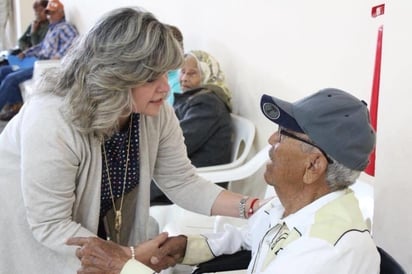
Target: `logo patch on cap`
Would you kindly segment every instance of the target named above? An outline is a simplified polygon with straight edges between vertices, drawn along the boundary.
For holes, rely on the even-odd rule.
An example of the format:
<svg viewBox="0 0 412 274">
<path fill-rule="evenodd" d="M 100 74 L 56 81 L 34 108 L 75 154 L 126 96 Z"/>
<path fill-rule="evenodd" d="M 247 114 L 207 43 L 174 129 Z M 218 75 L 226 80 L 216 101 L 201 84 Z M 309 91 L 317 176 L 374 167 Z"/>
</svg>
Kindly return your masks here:
<svg viewBox="0 0 412 274">
<path fill-rule="evenodd" d="M 278 107 L 275 104 L 271 103 L 264 103 L 262 108 L 265 115 L 269 118 L 273 120 L 277 120 L 280 116 L 280 111 Z"/>
</svg>

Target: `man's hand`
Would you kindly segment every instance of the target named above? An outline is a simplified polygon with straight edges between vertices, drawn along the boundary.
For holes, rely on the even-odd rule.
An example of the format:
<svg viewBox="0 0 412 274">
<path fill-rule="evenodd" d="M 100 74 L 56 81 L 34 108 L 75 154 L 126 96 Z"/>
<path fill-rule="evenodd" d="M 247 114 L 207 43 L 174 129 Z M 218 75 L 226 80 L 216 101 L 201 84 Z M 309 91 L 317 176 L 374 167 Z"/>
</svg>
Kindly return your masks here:
<svg viewBox="0 0 412 274">
<path fill-rule="evenodd" d="M 76 256 L 80 259 L 82 267 L 78 270 L 77 274 L 92 273 L 97 273 L 118 274 L 124 265 L 131 257 L 129 248 L 121 246 L 113 242 L 104 240 L 96 237 L 75 237 L 67 240 L 66 244 L 71 245 L 76 245 L 81 246 L 76 251 Z"/>
<path fill-rule="evenodd" d="M 21 59 L 25 58 L 25 54 L 22 52 L 21 52 L 17 55 L 19 59 Z"/>
<path fill-rule="evenodd" d="M 150 260 L 152 264 L 157 265 L 163 263 L 163 261 L 172 258 L 175 260 L 175 263 L 181 262 L 184 258 L 187 244 L 187 237 L 183 235 L 178 235 L 180 236 L 169 237 L 162 245 L 158 254 L 154 256 L 152 256 L 151 260 Z"/>
<path fill-rule="evenodd" d="M 177 261 L 174 256 L 170 255 L 168 251 L 172 249 L 167 249 L 166 251 L 162 251 L 164 244 L 168 242 L 168 235 L 165 231 L 153 239 L 147 241 L 139 245 L 135 249 L 135 258 L 139 261 L 143 263 L 157 272 L 172 266 L 176 265 Z M 161 256 L 162 260 L 153 261 L 152 259 L 154 256 L 161 257 L 157 254 L 162 254 Z"/>
</svg>

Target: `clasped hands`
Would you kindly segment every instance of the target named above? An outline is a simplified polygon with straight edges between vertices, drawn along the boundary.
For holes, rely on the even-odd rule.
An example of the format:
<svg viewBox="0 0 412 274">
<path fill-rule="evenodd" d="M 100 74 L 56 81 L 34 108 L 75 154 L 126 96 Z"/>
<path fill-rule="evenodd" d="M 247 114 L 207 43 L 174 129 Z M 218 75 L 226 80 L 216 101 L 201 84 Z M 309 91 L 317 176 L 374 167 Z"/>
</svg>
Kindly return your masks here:
<svg viewBox="0 0 412 274">
<path fill-rule="evenodd" d="M 124 265 L 132 256 L 130 247 L 122 246 L 111 241 L 107 241 L 97 237 L 73 237 L 66 241 L 66 245 L 71 245 L 80 246 L 76 250 L 76 256 L 81 260 L 81 267 L 78 271 L 77 274 L 94 273 L 119 274 Z M 157 272 L 167 268 L 173 266 L 177 263 L 182 261 L 185 254 L 187 239 L 184 235 L 169 237 L 165 231 L 152 239 L 135 246 L 135 259 L 149 267 Z"/>
</svg>

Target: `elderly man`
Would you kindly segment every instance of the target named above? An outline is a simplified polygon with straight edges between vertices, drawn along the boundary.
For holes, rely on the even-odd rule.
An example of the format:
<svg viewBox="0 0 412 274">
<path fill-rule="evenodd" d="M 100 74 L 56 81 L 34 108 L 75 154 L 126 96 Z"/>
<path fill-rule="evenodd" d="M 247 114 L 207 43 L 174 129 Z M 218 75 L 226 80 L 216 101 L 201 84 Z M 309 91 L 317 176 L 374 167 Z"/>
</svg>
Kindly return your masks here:
<svg viewBox="0 0 412 274">
<path fill-rule="evenodd" d="M 33 21 L 29 25 L 26 30 L 21 36 L 18 41 L 18 48 L 11 50 L 11 54 L 16 55 L 20 53 L 20 52 L 38 44 L 42 42 L 48 31 L 49 27 L 49 21 L 47 20 L 46 9 L 48 4 L 48 0 L 37 0 L 33 2 L 33 8 L 35 17 Z"/>
<path fill-rule="evenodd" d="M 268 139 L 272 147 L 269 153 L 270 158 L 264 175 L 266 182 L 273 187 L 278 195 L 250 217 L 247 227 L 240 229 L 233 227 L 226 227 L 226 232 L 197 236 L 182 236 L 172 237 L 162 245 L 163 251 L 170 254 L 173 245 L 175 251 L 174 258 L 183 257 L 182 264 L 195 264 L 212 259 L 215 256 L 234 253 L 242 249 L 252 249 L 252 259 L 247 273 L 312 273 L 321 274 L 340 273 L 350 274 L 379 273 L 380 258 L 353 192 L 348 187 L 355 182 L 368 163 L 369 156 L 375 145 L 375 133 L 370 124 L 367 104 L 342 90 L 327 88 L 294 103 L 290 103 L 264 94 L 261 100 L 261 108 L 265 116 L 271 121 L 279 125 L 279 129 Z M 74 239 L 78 243 L 86 243 L 78 255 L 86 262 L 98 245 L 89 244 L 88 239 Z M 133 260 L 129 260 L 121 273 L 147 273 L 134 271 L 132 265 L 137 263 Z M 153 263 L 163 258 L 159 257 L 152 259 Z M 114 256 L 107 252 L 108 257 Z"/>
<path fill-rule="evenodd" d="M 62 3 L 57 0 L 50 0 L 46 8 L 46 13 L 50 24 L 49 29 L 43 41 L 36 45 L 23 51 L 19 56 L 22 59 L 26 57 L 34 57 L 41 60 L 46 59 L 61 59 L 66 53 L 76 37 L 77 37 L 78 33 L 74 26 L 65 21 L 64 7 Z M 19 84 L 27 80 L 32 78 L 33 72 L 33 67 L 23 68 L 16 68 L 11 65 L 9 66 L 4 66 L 0 68 L 0 109 L 4 110 L 0 114 L 0 120 L 10 120 L 18 111 L 22 104 L 22 99 L 19 87 Z M 2 108 L 7 104 L 6 109 Z"/>
</svg>

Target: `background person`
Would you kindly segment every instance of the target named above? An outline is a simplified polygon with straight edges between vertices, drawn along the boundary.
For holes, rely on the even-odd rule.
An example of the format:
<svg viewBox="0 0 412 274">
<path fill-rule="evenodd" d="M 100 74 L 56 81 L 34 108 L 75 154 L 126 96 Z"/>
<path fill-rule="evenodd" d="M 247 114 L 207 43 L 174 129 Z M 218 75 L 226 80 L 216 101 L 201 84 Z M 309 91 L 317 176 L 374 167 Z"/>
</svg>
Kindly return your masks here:
<svg viewBox="0 0 412 274">
<path fill-rule="evenodd" d="M 11 0 L 0 0 L 0 49 L 8 48 L 7 47 L 6 42 L 6 27 L 10 17 L 11 9 Z"/>
<path fill-rule="evenodd" d="M 18 54 L 19 58 L 34 57 L 40 60 L 55 59 L 61 59 L 66 53 L 74 41 L 78 34 L 76 28 L 65 20 L 64 7 L 62 3 L 57 0 L 49 0 L 46 10 L 47 16 L 50 23 L 48 31 L 44 39 L 41 43 L 29 48 Z M 23 103 L 22 97 L 20 91 L 19 84 L 32 78 L 33 74 L 33 65 L 26 68 L 15 68 L 10 62 L 10 65 L 0 67 L 0 108 L 2 111 L 0 114 L 0 120 L 8 121 L 18 112 Z"/>
<path fill-rule="evenodd" d="M 73 46 L 62 60 L 62 65 L 44 73 L 36 88 L 39 92 L 31 98 L 0 134 L 0 202 L 5 214 L 0 214 L 1 222 L 8 225 L 0 227 L 0 232 L 5 240 L 0 247 L 0 264 L 4 273 L 75 273 L 80 267 L 75 247 L 65 245 L 66 239 L 76 236 L 99 236 L 103 239 L 109 238 L 123 245 L 137 246 L 158 233 L 149 216 L 150 184 L 152 177 L 165 190 L 172 201 L 185 208 L 208 215 L 218 215 L 239 216 L 239 209 L 243 196 L 225 190 L 199 177 L 188 159 L 181 129 L 172 108 L 164 101 L 169 91 L 167 71 L 179 68 L 183 61 L 180 47 L 166 26 L 158 21 L 152 14 L 135 8 L 122 8 L 111 11 L 103 17 L 84 35 Z M 151 265 L 149 261 L 141 261 L 140 266 Z M 250 201 L 244 204 L 245 211 L 251 207 Z M 193 201 L 194 192 L 202 193 Z"/>
<path fill-rule="evenodd" d="M 18 45 L 17 49 L 12 50 L 10 54 L 16 55 L 21 52 L 27 49 L 40 43 L 44 38 L 48 30 L 49 26 L 49 21 L 47 20 L 46 9 L 48 4 L 48 0 L 36 0 L 33 4 L 33 8 L 35 17 L 32 23 L 28 26 L 26 30 L 23 34 L 18 41 Z"/>
<path fill-rule="evenodd" d="M 172 70 L 168 72 L 168 80 L 170 88 L 169 97 L 168 95 L 167 102 L 171 105 L 173 105 L 174 101 L 174 94 L 178 93 L 182 93 L 181 86 L 180 88 L 179 73 L 180 75 L 179 69 L 175 69 L 177 70 Z M 179 43 L 183 52 L 184 49 L 183 42 L 183 36 L 180 30 L 175 26 L 171 25 L 167 25 L 172 32 L 174 37 Z"/>
<path fill-rule="evenodd" d="M 0 56 L 3 60 L 0 63 L 1 66 L 5 65 L 9 65 L 7 58 L 8 54 L 15 55 L 28 48 L 41 42 L 44 38 L 48 30 L 49 23 L 46 16 L 45 11 L 46 6 L 47 8 L 48 0 L 36 0 L 33 4 L 33 8 L 35 17 L 34 21 L 29 25 L 23 35 L 18 39 L 17 44 L 17 48 L 11 49 L 8 52 L 4 51 L 4 56 Z"/>
<path fill-rule="evenodd" d="M 201 167 L 213 165 L 225 164 L 231 161 L 231 147 L 233 129 L 230 115 L 232 107 L 231 102 L 231 94 L 225 82 L 225 76 L 217 60 L 207 52 L 199 50 L 194 50 L 185 54 L 185 60 L 180 72 L 180 84 L 183 94 L 174 94 L 175 98 L 173 106 L 183 132 L 188 156 L 195 167 Z M 153 183 L 151 190 L 152 203 L 155 204 L 160 202 L 167 203 L 168 199 L 157 186 Z M 228 183 L 221 183 L 220 185 L 226 188 Z"/>
</svg>

